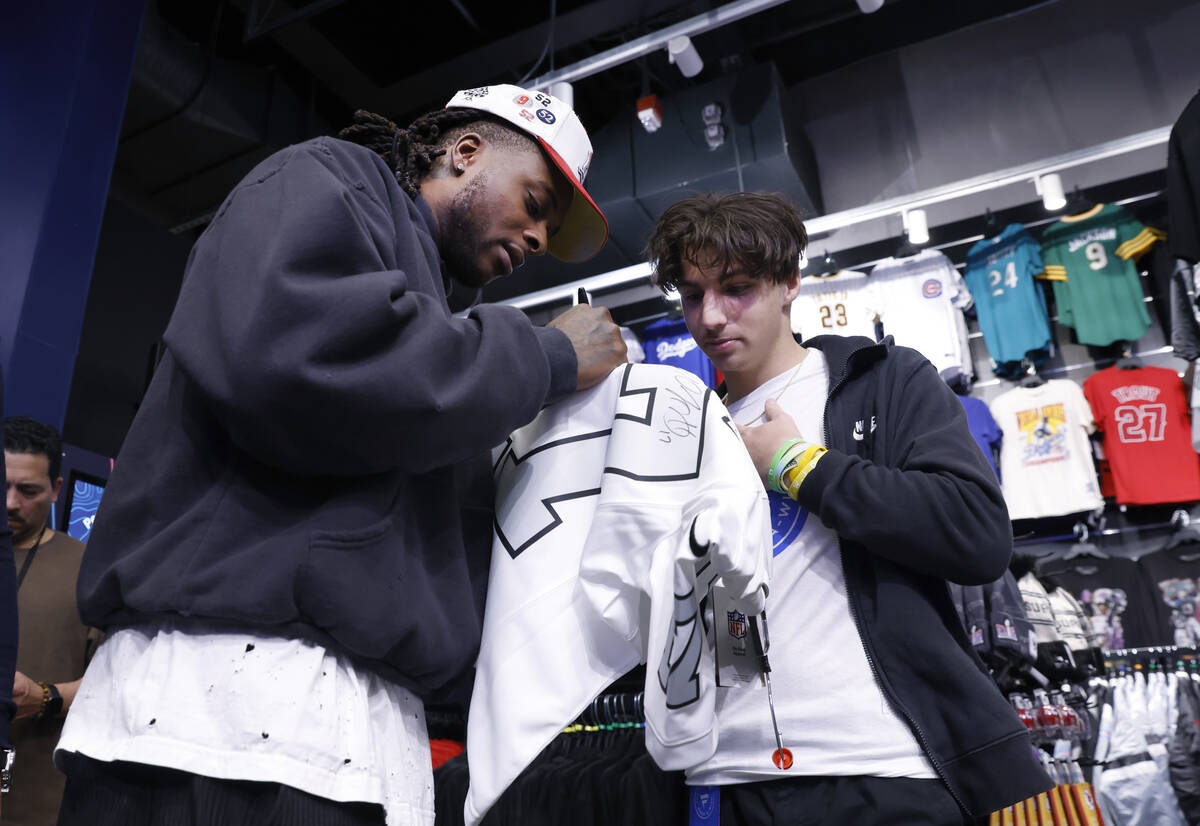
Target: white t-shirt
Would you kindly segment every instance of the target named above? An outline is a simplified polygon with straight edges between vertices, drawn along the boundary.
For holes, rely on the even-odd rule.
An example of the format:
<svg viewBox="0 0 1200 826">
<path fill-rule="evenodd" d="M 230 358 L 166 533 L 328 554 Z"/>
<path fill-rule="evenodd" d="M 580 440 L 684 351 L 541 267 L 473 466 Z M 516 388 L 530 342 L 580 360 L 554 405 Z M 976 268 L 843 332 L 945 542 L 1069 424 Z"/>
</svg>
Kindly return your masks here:
<svg viewBox="0 0 1200 826">
<path fill-rule="evenodd" d="M 824 277 L 806 276 L 801 279 L 799 293 L 791 306 L 791 330 L 806 339 L 822 334 L 857 335 L 875 339 L 875 324 L 878 314 L 867 273 L 843 270 L 833 275 Z"/>
<path fill-rule="evenodd" d="M 687 772 L 688 785 L 716 785 L 814 775 L 933 778 L 937 776 L 906 723 L 892 709 L 875 681 L 850 611 L 837 535 L 790 498 L 770 493 L 775 553 L 767 608 L 774 701 L 784 745 L 794 756 L 794 768 L 781 772 L 771 761 L 776 748 L 766 689 L 719 688 L 717 693 L 718 749 L 712 758 Z M 788 386 L 779 401 L 809 441 L 824 445 L 823 411 L 828 389 L 828 368 L 822 352 L 811 348 L 793 379 L 791 368 L 728 407 L 737 424 L 761 423 L 764 403 Z"/>
<path fill-rule="evenodd" d="M 239 632 L 186 633 L 170 624 L 117 630 L 105 639 L 90 663 L 66 721 L 57 750 L 81 753 L 99 761 L 128 761 L 166 767 L 212 778 L 280 783 L 332 801 L 378 803 L 385 808 L 387 826 L 432 826 L 434 820 L 432 764 L 422 702 L 410 691 L 363 670 L 314 643 Z"/>
<path fill-rule="evenodd" d="M 994 399 L 991 405 L 993 417 L 1004 433 L 1001 457 L 1002 488 L 1011 519 L 1039 518 L 1094 510 L 1104 506 L 1097 482 L 1088 435 L 1095 430 L 1093 416 L 1081 387 L 1072 380 L 1052 380 L 1033 388 L 1017 387 Z"/>
</svg>

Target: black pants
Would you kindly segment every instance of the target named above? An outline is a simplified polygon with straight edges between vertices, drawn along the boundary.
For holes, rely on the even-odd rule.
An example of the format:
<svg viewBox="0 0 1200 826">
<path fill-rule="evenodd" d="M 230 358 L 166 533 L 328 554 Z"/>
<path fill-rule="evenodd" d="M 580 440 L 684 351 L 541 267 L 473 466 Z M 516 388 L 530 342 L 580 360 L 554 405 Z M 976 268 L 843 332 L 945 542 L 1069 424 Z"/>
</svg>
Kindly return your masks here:
<svg viewBox="0 0 1200 826">
<path fill-rule="evenodd" d="M 58 819 L 58 826 L 384 826 L 384 809 L 378 804 L 333 802 L 278 783 L 220 780 L 164 768 L 128 762 L 101 762 L 76 753 L 59 755 L 68 779 Z"/>
<path fill-rule="evenodd" d="M 875 824 L 895 826 L 962 826 L 969 821 L 943 783 L 935 779 L 856 777 L 805 777 L 723 786 L 720 793 L 720 826 L 868 826 Z"/>
</svg>

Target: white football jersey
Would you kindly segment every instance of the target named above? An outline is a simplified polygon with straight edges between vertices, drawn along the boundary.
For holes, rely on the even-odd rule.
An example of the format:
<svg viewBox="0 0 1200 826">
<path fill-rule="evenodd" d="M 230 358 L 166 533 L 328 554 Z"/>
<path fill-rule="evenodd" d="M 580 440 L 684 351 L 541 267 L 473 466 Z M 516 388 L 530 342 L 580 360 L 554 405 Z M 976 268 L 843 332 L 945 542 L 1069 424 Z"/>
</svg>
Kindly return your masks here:
<svg viewBox="0 0 1200 826">
<path fill-rule="evenodd" d="M 680 770 L 708 758 L 716 748 L 714 644 L 700 619 L 699 604 L 718 575 L 749 617 L 762 611 L 772 546 L 767 496 L 733 423 L 715 394 L 691 373 L 661 365 L 625 365 L 595 387 L 547 408 L 530 424 L 514 433 L 497 454 L 495 534 L 481 647 L 469 716 L 467 746 L 470 784 L 464 809 L 465 823 L 476 824 L 526 766 L 612 682 L 642 661 L 647 664 L 645 700 L 647 748 L 660 767 Z"/>
<path fill-rule="evenodd" d="M 870 279 L 873 299 L 883 311 L 882 318 L 885 335 L 892 335 L 897 343 L 918 350 L 935 366 L 944 378 L 951 381 L 962 375 L 972 375 L 973 368 L 967 341 L 967 331 L 962 312 L 974 303 L 962 277 L 949 258 L 939 251 L 926 249 L 917 255 L 900 259 L 890 257 L 873 268 Z"/>
</svg>

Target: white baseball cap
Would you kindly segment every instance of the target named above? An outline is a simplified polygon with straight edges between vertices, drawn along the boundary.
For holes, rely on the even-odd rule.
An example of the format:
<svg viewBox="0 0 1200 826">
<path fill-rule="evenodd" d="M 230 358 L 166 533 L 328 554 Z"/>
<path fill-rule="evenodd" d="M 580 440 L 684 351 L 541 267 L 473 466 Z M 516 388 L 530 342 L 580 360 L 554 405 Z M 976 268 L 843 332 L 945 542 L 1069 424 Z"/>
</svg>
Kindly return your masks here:
<svg viewBox="0 0 1200 826">
<path fill-rule="evenodd" d="M 445 108 L 469 108 L 486 112 L 508 122 L 537 139 L 547 156 L 571 183 L 575 191 L 561 227 L 549 241 L 549 253 L 562 261 L 579 262 L 591 258 L 605 245 L 609 232 L 607 221 L 583 185 L 592 157 L 592 145 L 579 118 L 567 103 L 546 93 L 528 90 L 508 83 L 458 91 L 447 104 Z"/>
</svg>

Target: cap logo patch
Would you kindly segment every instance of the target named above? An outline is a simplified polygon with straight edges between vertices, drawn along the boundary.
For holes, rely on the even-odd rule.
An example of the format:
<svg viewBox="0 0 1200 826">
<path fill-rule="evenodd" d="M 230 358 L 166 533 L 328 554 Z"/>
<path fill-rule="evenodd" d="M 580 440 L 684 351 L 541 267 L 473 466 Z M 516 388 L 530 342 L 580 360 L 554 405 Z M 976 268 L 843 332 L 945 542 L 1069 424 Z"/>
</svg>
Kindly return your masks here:
<svg viewBox="0 0 1200 826">
<path fill-rule="evenodd" d="M 553 124 L 557 118 L 547 109 L 543 109 L 537 110 L 537 117 L 543 122 L 547 124 Z"/>
<path fill-rule="evenodd" d="M 487 87 L 478 87 L 463 91 L 464 97 L 471 100 L 488 96 L 489 90 Z"/>
<path fill-rule="evenodd" d="M 528 95 L 521 94 L 515 97 L 513 101 L 516 105 L 523 106 L 529 103 L 531 99 Z"/>
<path fill-rule="evenodd" d="M 587 158 L 582 166 L 577 169 L 577 176 L 579 181 L 583 182 L 590 168 L 590 165 L 593 153 L 589 151 Z"/>
<path fill-rule="evenodd" d="M 526 109 L 521 109 L 518 113 L 518 115 L 528 121 L 532 121 L 535 119 L 533 114 Z"/>
</svg>

